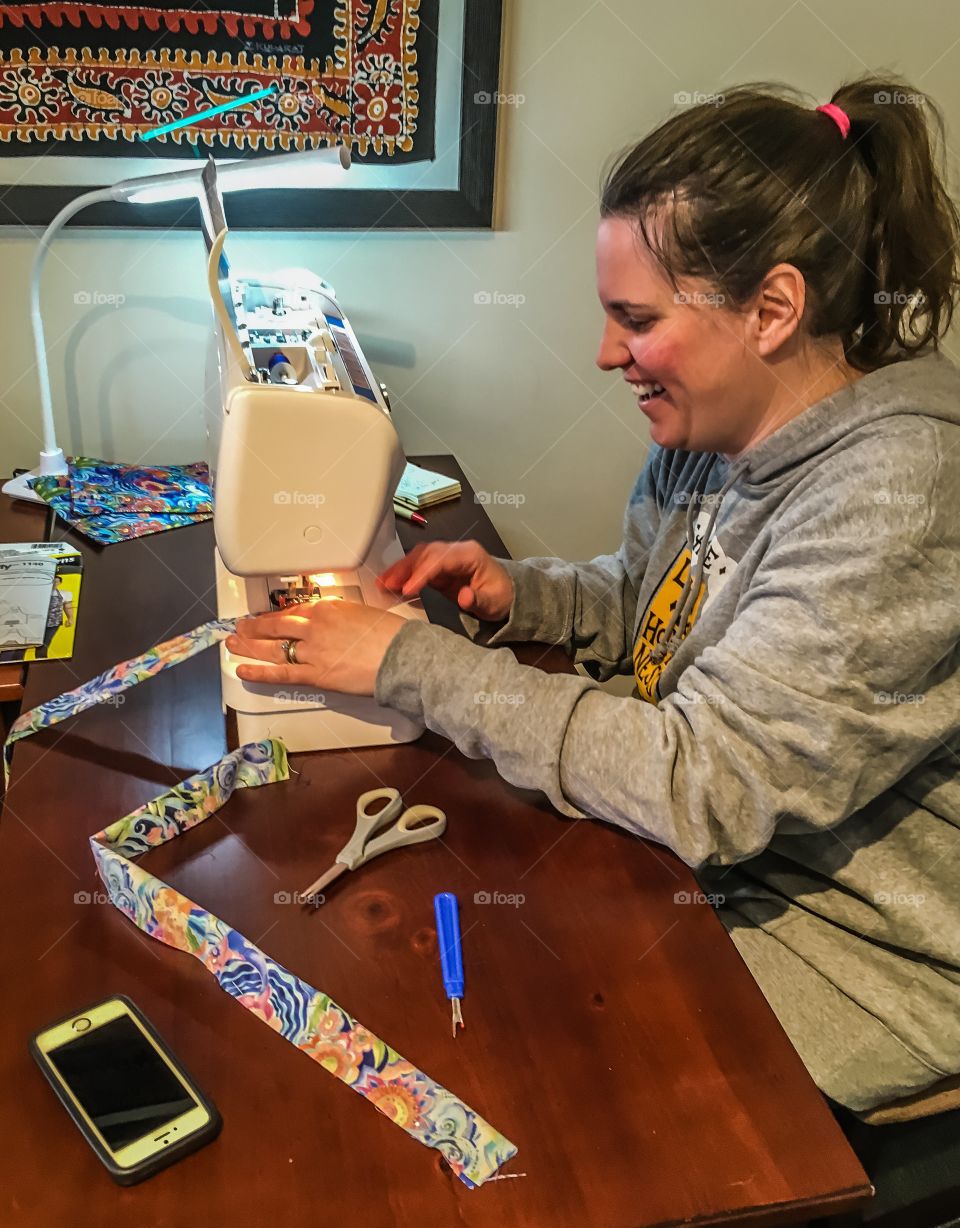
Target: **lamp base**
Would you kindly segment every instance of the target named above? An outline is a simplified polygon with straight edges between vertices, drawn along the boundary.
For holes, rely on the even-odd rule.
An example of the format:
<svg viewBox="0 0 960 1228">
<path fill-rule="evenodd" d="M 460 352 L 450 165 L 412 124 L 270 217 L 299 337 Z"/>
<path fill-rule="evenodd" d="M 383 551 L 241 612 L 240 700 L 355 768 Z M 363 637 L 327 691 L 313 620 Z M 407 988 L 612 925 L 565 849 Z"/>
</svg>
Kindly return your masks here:
<svg viewBox="0 0 960 1228">
<path fill-rule="evenodd" d="M 27 479 L 32 477 L 39 476 L 40 470 L 38 469 L 18 476 L 7 481 L 2 487 L 2 493 L 14 498 L 40 503 L 45 503 L 27 484 Z"/>
<path fill-rule="evenodd" d="M 39 503 L 46 502 L 27 485 L 27 479 L 39 476 L 66 475 L 70 470 L 62 449 L 57 447 L 51 450 L 41 450 L 38 468 L 8 480 L 2 487 L 2 492 L 12 497 Z"/>
<path fill-rule="evenodd" d="M 62 449 L 58 447 L 49 451 L 41 450 L 39 471 L 43 476 L 66 475 L 69 471 L 66 458 Z"/>
</svg>

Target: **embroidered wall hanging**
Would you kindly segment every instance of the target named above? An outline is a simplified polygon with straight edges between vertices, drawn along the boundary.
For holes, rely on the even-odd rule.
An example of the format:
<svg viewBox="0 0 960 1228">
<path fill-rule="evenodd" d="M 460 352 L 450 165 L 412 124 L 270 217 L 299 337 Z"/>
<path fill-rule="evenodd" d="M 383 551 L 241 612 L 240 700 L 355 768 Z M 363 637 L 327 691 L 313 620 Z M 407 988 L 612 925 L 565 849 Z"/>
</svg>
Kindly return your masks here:
<svg viewBox="0 0 960 1228">
<path fill-rule="evenodd" d="M 192 149 L 235 157 L 246 152 L 276 153 L 344 143 L 359 155 L 388 157 L 393 162 L 434 158 L 434 71 L 422 62 L 436 58 L 435 24 L 423 22 L 436 0 L 238 0 L 181 0 L 122 0 L 115 4 L 53 0 L 37 3 L 0 5 L 0 156 L 37 155 L 39 143 L 65 142 L 64 154 L 125 157 L 147 153 L 140 133 L 274 85 L 276 91 L 262 100 L 149 140 L 149 155 L 184 158 Z"/>
</svg>

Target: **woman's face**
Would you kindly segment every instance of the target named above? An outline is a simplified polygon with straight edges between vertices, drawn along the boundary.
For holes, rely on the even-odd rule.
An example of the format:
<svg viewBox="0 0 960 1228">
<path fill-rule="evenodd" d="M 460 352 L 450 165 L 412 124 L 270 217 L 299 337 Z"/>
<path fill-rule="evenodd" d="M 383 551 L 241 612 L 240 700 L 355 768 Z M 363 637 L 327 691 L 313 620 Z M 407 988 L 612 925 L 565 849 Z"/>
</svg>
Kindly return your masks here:
<svg viewBox="0 0 960 1228">
<path fill-rule="evenodd" d="M 681 293 L 676 292 L 635 226 L 627 220 L 613 217 L 601 220 L 597 241 L 597 290 L 607 317 L 597 361 L 602 370 L 622 369 L 625 380 L 636 389 L 639 409 L 649 418 L 651 439 L 665 448 L 719 452 L 734 456 L 747 446 L 771 399 L 771 377 L 753 347 L 757 314 L 725 309 L 706 281 L 681 282 Z M 647 402 L 640 397 L 640 385 L 656 381 L 666 390 Z"/>
</svg>

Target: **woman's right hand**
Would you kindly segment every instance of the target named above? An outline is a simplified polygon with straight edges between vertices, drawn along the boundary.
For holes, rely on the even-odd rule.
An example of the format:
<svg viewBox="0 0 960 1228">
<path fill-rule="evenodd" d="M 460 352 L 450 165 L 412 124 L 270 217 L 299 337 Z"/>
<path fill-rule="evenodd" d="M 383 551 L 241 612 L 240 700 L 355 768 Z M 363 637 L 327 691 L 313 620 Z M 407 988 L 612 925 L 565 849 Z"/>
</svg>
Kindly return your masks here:
<svg viewBox="0 0 960 1228">
<path fill-rule="evenodd" d="M 383 571 L 378 578 L 378 583 L 387 590 L 408 597 L 417 596 L 425 586 L 431 586 L 456 603 L 462 611 L 485 621 L 496 621 L 508 616 L 514 597 L 513 582 L 505 569 L 475 540 L 448 542 L 442 541 L 419 544 L 400 560 Z"/>
</svg>

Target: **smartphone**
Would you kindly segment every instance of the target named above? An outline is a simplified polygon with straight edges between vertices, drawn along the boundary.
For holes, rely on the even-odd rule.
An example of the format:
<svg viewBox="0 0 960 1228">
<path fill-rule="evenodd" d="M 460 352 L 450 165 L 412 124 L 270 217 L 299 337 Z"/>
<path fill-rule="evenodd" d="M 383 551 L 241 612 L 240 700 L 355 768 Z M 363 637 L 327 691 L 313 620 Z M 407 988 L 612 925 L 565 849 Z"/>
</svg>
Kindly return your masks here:
<svg viewBox="0 0 960 1228">
<path fill-rule="evenodd" d="M 128 997 L 117 995 L 61 1020 L 33 1035 L 28 1047 L 51 1086 L 116 1183 L 132 1186 L 215 1138 L 223 1124 L 217 1108 L 197 1088 L 148 1020 Z"/>
</svg>

